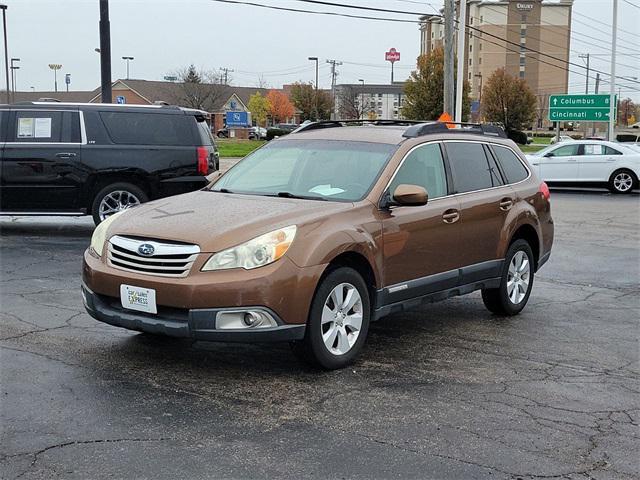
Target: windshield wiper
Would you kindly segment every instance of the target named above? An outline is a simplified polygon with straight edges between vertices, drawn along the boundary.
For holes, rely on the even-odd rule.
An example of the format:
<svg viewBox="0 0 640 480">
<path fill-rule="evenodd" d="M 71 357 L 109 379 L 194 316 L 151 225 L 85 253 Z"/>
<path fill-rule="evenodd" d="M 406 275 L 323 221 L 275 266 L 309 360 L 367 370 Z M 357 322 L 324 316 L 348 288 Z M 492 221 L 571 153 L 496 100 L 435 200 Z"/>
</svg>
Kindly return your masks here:
<svg viewBox="0 0 640 480">
<path fill-rule="evenodd" d="M 299 195 L 291 193 L 292 192 L 281 191 L 274 195 L 268 195 L 270 196 L 274 196 L 286 198 L 304 199 L 311 200 L 316 200 L 327 201 L 327 199 L 323 197 Z"/>
</svg>

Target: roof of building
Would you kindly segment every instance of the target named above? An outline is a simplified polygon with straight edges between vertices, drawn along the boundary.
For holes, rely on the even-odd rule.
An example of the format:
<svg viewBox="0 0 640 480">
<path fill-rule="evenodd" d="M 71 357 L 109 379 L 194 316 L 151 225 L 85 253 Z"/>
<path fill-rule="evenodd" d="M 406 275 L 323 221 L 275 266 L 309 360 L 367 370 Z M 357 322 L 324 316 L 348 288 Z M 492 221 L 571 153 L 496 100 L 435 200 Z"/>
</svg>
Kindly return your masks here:
<svg viewBox="0 0 640 480">
<path fill-rule="evenodd" d="M 65 102 L 82 103 L 89 102 L 94 95 L 94 92 L 90 91 L 50 92 L 23 92 L 17 91 L 13 96 L 12 103 L 23 102 L 29 102 L 38 101 L 42 99 L 53 99 L 58 100 L 61 102 Z"/>
</svg>

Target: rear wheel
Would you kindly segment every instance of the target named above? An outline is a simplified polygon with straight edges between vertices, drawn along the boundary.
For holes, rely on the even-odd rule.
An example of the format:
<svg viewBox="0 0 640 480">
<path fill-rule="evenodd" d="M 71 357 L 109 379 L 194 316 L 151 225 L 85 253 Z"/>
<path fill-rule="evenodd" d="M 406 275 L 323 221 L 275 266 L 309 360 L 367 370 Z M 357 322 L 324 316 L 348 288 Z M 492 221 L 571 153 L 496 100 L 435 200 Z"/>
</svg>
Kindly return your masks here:
<svg viewBox="0 0 640 480">
<path fill-rule="evenodd" d="M 633 188 L 637 185 L 638 180 L 634 173 L 630 170 L 626 169 L 621 169 L 614 172 L 610 177 L 608 186 L 610 191 L 614 193 L 624 194 L 631 193 Z"/>
<path fill-rule="evenodd" d="M 483 301 L 487 309 L 496 314 L 503 315 L 516 315 L 524 308 L 529 298 L 533 284 L 534 276 L 534 259 L 531 247 L 527 241 L 520 239 L 511 244 L 506 255 L 502 273 L 500 287 L 491 289 L 482 289 L 482 295 Z"/>
<path fill-rule="evenodd" d="M 120 211 L 136 206 L 149 200 L 147 195 L 142 189 L 135 185 L 123 182 L 119 182 L 108 185 L 100 190 L 96 195 L 93 202 L 91 211 L 95 225 L 97 225 L 111 215 Z"/>
<path fill-rule="evenodd" d="M 322 281 L 313 299 L 304 340 L 292 344 L 295 353 L 314 365 L 329 370 L 342 368 L 352 363 L 360 351 L 366 339 L 370 318 L 370 303 L 368 290 L 364 281 L 357 271 L 346 267 L 340 267 L 329 273 Z"/>
</svg>

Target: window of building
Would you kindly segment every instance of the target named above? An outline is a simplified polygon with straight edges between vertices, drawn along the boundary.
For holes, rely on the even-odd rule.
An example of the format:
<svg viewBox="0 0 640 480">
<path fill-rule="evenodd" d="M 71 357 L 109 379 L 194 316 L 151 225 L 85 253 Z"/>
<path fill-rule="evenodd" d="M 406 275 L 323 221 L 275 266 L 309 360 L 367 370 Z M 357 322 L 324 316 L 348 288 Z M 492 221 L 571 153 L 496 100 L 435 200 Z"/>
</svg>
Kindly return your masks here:
<svg viewBox="0 0 640 480">
<path fill-rule="evenodd" d="M 520 70 L 519 74 L 519 78 L 522 79 L 526 78 L 525 77 L 525 72 L 524 70 Z"/>
<path fill-rule="evenodd" d="M 392 194 L 398 185 L 405 184 L 419 185 L 425 188 L 430 199 L 441 197 L 447 195 L 447 183 L 442 154 L 438 144 L 428 144 L 417 148 L 408 155 L 390 184 L 389 190 Z"/>
<path fill-rule="evenodd" d="M 471 72 L 469 72 L 468 77 L 469 80 L 471 80 L 472 76 Z"/>
<path fill-rule="evenodd" d="M 526 28 L 521 28 L 520 36 L 523 37 L 527 36 L 526 35 Z"/>
<path fill-rule="evenodd" d="M 521 22 L 522 24 L 526 24 L 527 22 L 527 16 L 526 14 L 522 14 L 521 17 Z"/>
<path fill-rule="evenodd" d="M 479 65 L 482 64 L 482 57 L 478 57 L 478 63 Z"/>
<path fill-rule="evenodd" d="M 481 14 L 480 19 L 480 23 L 484 22 L 483 21 L 483 17 Z"/>
<path fill-rule="evenodd" d="M 469 64 L 471 67 L 472 63 L 472 58 L 469 58 Z"/>
<path fill-rule="evenodd" d="M 470 16 L 470 25 L 473 25 L 473 18 L 474 20 L 473 16 Z"/>
<path fill-rule="evenodd" d="M 473 50 L 473 45 L 470 45 L 469 48 L 469 52 L 472 52 Z"/>
<path fill-rule="evenodd" d="M 489 188 L 493 187 L 495 181 L 492 177 L 491 169 L 488 162 L 483 145 L 479 143 L 461 142 L 446 142 L 446 147 L 447 153 L 451 167 L 455 189 L 457 193 L 461 193 Z"/>
<path fill-rule="evenodd" d="M 482 50 L 482 43 L 479 43 L 478 48 L 481 52 Z"/>
<path fill-rule="evenodd" d="M 526 58 L 524 55 L 521 55 L 520 58 L 520 66 L 525 66 L 525 62 Z"/>
</svg>

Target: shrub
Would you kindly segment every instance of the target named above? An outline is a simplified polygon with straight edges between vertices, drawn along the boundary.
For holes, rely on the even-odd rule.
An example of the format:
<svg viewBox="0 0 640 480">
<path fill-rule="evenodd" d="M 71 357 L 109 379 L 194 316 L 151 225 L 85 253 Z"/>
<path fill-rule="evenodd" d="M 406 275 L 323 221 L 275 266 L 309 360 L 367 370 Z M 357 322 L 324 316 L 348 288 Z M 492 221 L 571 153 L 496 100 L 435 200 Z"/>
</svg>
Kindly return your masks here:
<svg viewBox="0 0 640 480">
<path fill-rule="evenodd" d="M 521 131 L 517 130 L 508 130 L 507 133 L 508 138 L 509 138 L 515 142 L 522 145 L 526 145 L 527 143 L 527 134 Z"/>
<path fill-rule="evenodd" d="M 267 128 L 266 139 L 269 141 L 276 137 L 287 135 L 291 131 L 277 128 L 269 128 L 268 130 Z"/>
</svg>

